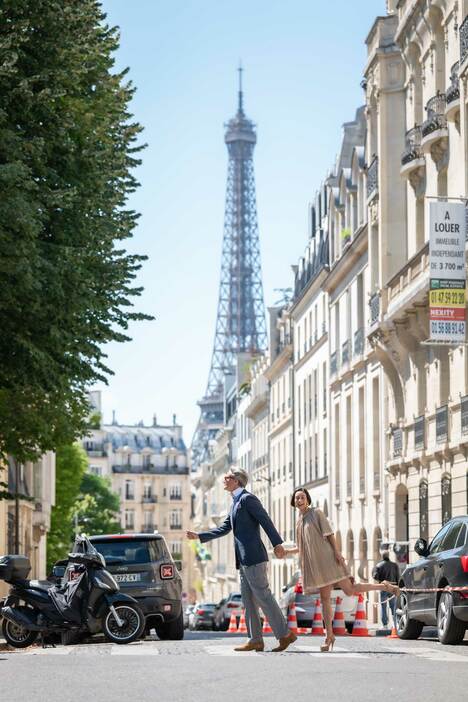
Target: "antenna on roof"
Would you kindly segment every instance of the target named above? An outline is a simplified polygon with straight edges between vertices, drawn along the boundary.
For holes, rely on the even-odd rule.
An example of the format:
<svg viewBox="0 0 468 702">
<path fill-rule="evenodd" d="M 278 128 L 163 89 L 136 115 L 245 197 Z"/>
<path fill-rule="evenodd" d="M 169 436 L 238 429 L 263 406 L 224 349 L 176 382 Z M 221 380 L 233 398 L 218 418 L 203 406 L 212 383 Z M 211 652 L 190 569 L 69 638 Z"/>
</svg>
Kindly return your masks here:
<svg viewBox="0 0 468 702">
<path fill-rule="evenodd" d="M 155 412 L 153 415 L 153 427 L 157 427 L 157 416 Z"/>
<path fill-rule="evenodd" d="M 243 70 L 241 61 L 239 59 L 239 66 L 237 70 L 238 70 L 239 76 L 239 81 L 238 102 L 238 111 L 243 114 L 243 101 L 242 80 L 242 74 Z"/>
<path fill-rule="evenodd" d="M 116 414 L 116 409 L 112 410 L 112 425 L 117 425 Z"/>
</svg>

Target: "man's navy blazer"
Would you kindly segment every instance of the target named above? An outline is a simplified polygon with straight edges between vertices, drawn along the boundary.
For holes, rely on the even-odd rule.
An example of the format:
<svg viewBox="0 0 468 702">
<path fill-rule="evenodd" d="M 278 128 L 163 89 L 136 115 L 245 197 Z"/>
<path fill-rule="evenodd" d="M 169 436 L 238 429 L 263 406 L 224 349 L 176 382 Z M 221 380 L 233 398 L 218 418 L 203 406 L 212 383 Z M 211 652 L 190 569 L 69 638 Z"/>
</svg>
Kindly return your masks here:
<svg viewBox="0 0 468 702">
<path fill-rule="evenodd" d="M 261 525 L 274 547 L 282 543 L 282 539 L 259 499 L 254 495 L 244 490 L 233 505 L 229 514 L 220 526 L 212 530 L 199 533 L 201 543 L 226 535 L 233 530 L 236 561 L 236 568 L 239 569 L 240 565 L 249 566 L 268 561 L 267 551 L 261 539 L 259 526 Z"/>
</svg>

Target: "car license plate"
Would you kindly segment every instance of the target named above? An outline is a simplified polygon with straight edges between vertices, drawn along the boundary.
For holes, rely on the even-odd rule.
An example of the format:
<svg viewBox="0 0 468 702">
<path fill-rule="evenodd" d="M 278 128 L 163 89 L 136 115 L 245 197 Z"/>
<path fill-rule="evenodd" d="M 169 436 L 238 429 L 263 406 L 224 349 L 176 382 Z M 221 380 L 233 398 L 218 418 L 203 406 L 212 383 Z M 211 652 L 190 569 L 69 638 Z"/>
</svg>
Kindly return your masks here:
<svg viewBox="0 0 468 702">
<path fill-rule="evenodd" d="M 117 582 L 126 583 L 132 582 L 136 582 L 141 580 L 141 573 L 136 573 L 132 574 L 126 573 L 128 574 L 115 574 L 115 578 Z"/>
</svg>

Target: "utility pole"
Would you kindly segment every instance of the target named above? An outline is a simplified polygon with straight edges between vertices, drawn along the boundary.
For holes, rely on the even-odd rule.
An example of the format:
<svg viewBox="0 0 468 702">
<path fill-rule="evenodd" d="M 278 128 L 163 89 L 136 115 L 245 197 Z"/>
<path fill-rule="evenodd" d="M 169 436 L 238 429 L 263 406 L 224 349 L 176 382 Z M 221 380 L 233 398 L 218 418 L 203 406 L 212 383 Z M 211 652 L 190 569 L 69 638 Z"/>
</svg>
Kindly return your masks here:
<svg viewBox="0 0 468 702">
<path fill-rule="evenodd" d="M 15 475 L 15 491 L 14 495 L 15 501 L 15 523 L 14 546 L 15 554 L 19 554 L 19 514 L 20 516 L 19 507 L 19 466 L 17 460 L 13 458 Z"/>
</svg>

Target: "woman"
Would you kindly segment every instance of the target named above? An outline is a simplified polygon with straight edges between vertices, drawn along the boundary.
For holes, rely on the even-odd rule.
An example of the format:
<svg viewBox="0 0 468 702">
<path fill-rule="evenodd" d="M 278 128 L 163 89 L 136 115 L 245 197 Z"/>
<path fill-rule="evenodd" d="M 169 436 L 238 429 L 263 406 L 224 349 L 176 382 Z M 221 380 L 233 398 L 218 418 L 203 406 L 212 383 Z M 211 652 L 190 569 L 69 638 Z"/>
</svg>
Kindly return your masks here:
<svg viewBox="0 0 468 702">
<path fill-rule="evenodd" d="M 378 584 L 355 584 L 351 578 L 344 559 L 337 546 L 333 531 L 328 520 L 321 510 L 311 507 L 311 496 L 306 488 L 298 488 L 294 491 L 291 501 L 291 505 L 300 511 L 296 529 L 296 539 L 297 547 L 292 549 L 285 549 L 287 555 L 298 553 L 303 581 L 304 594 L 310 594 L 319 591 L 322 604 L 326 633 L 325 644 L 321 646 L 321 652 L 327 652 L 333 649 L 335 638 L 333 633 L 332 622 L 331 592 L 335 583 L 347 596 L 352 596 L 358 593 L 377 590 L 389 592 L 393 595 L 399 595 L 399 587 L 386 581 Z"/>
</svg>

